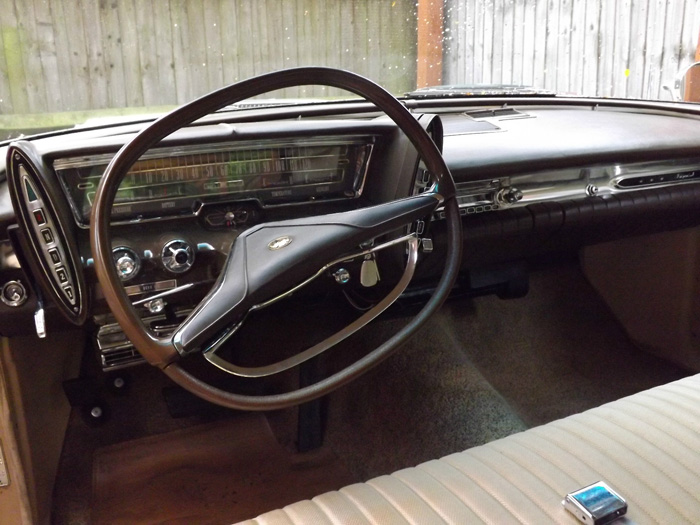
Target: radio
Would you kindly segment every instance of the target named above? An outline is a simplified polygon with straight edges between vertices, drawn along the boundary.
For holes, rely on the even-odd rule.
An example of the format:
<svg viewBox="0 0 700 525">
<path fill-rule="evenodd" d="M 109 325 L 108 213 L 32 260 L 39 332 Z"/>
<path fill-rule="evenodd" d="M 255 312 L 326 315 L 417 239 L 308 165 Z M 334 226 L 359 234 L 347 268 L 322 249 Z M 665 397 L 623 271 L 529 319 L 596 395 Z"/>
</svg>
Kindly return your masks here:
<svg viewBox="0 0 700 525">
<path fill-rule="evenodd" d="M 523 199 L 523 192 L 514 186 L 504 185 L 500 179 L 494 179 L 489 181 L 464 182 L 456 184 L 456 196 L 461 215 L 467 215 L 486 212 L 493 211 L 516 204 Z M 437 217 L 443 219 L 445 216 L 444 210 L 438 210 Z"/>
</svg>

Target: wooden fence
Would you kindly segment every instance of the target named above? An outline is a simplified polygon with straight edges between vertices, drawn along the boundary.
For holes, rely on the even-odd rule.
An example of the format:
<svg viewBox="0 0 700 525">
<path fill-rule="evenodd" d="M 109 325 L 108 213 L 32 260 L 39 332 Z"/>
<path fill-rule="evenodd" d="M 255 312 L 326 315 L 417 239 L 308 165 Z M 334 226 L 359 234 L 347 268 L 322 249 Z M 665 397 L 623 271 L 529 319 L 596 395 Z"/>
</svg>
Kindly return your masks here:
<svg viewBox="0 0 700 525">
<path fill-rule="evenodd" d="M 0 114 L 20 114 L 179 104 L 234 81 L 277 69 L 302 65 L 325 65 L 355 70 L 399 94 L 416 86 L 417 30 L 417 0 L 105 0 L 0 0 Z M 445 16 L 442 43 L 442 82 L 454 84 L 493 83 L 529 84 L 566 93 L 668 99 L 661 86 L 671 84 L 678 69 L 692 60 L 700 27 L 700 0 L 418 0 L 429 5 L 439 2 Z M 285 96 L 326 96 L 338 93 L 318 87 L 284 91 Z"/>
<path fill-rule="evenodd" d="M 700 0 L 448 0 L 446 6 L 443 82 L 454 84 L 489 83 L 506 83 L 532 85 L 565 93 L 601 96 L 671 99 L 662 86 L 672 86 L 676 74 L 682 66 L 692 63 L 697 45 L 700 28 Z"/>
<path fill-rule="evenodd" d="M 0 113 L 36 113 L 117 107 L 179 104 L 235 81 L 273 70 L 302 65 L 326 65 L 353 70 L 376 80 L 395 93 L 410 90 L 415 86 L 416 40 L 415 3 L 411 0 L 206 0 L 199 2 L 181 0 L 0 0 Z M 305 90 L 286 90 L 285 96 L 338 94 L 321 88 Z"/>
</svg>

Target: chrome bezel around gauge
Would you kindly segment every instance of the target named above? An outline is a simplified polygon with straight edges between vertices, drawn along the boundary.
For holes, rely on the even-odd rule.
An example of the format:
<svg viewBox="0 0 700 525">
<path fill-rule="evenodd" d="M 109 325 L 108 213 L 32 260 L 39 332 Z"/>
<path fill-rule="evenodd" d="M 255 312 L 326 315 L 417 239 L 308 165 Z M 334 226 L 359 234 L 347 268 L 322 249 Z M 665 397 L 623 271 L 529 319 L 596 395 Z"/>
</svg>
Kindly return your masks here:
<svg viewBox="0 0 700 525">
<path fill-rule="evenodd" d="M 177 274 L 183 273 L 187 271 L 193 266 L 195 258 L 195 251 L 191 244 L 184 240 L 180 239 L 174 239 L 165 243 L 161 251 L 161 259 L 164 266 L 167 271 Z M 182 262 L 177 261 L 177 252 L 185 253 L 187 257 L 186 261 Z"/>
<path fill-rule="evenodd" d="M 118 275 L 123 282 L 128 282 L 137 276 L 141 268 L 141 260 L 135 250 L 127 246 L 117 246 L 112 249 L 113 258 L 116 266 Z M 128 273 L 123 273 L 119 266 L 119 261 L 125 256 L 129 258 L 133 264 L 133 269 Z"/>
</svg>

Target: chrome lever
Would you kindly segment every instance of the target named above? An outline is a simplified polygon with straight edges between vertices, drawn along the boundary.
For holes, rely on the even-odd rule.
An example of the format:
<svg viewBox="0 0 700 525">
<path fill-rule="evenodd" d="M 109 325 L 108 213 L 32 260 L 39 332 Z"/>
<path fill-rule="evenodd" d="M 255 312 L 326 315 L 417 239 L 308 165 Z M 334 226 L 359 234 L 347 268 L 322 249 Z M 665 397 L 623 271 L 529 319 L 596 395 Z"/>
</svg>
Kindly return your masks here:
<svg viewBox="0 0 700 525">
<path fill-rule="evenodd" d="M 360 281 L 363 287 L 371 287 L 376 285 L 380 281 L 380 277 L 375 255 L 373 253 L 365 255 L 365 256 L 360 269 Z"/>
<path fill-rule="evenodd" d="M 37 307 L 34 314 L 35 327 L 37 336 L 42 339 L 46 337 L 45 312 L 43 306 L 43 302 L 39 300 L 37 302 Z"/>
<path fill-rule="evenodd" d="M 155 295 L 140 299 L 131 303 L 134 306 L 138 306 L 145 303 L 187 290 L 195 285 L 195 283 L 189 283 L 155 294 Z"/>
</svg>

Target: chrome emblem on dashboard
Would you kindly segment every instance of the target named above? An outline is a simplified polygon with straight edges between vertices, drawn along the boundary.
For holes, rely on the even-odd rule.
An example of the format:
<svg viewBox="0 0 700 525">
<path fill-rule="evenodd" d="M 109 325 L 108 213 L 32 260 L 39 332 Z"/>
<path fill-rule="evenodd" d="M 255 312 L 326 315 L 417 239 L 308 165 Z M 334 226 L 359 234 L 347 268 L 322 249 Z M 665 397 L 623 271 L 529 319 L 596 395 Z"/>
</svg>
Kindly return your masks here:
<svg viewBox="0 0 700 525">
<path fill-rule="evenodd" d="M 288 236 L 282 236 L 277 238 L 270 242 L 267 246 L 269 250 L 278 250 L 283 248 L 287 246 L 292 242 L 292 238 Z"/>
</svg>

